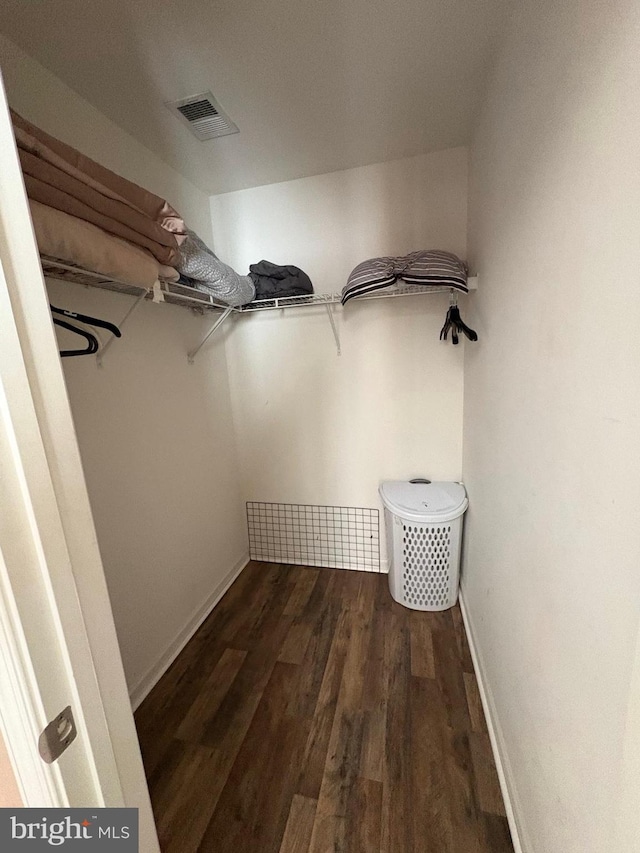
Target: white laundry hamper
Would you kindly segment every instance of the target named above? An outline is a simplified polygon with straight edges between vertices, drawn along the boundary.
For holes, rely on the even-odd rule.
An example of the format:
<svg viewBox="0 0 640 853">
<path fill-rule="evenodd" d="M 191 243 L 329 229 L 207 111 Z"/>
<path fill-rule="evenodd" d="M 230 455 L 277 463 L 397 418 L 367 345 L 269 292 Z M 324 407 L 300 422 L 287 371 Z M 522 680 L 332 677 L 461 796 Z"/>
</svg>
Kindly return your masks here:
<svg viewBox="0 0 640 853">
<path fill-rule="evenodd" d="M 389 587 L 393 599 L 411 609 L 427 611 L 439 611 L 448 609 L 457 603 L 463 515 L 469 504 L 463 484 L 453 482 L 432 482 L 424 481 L 387 481 L 380 484 L 379 492 L 384 505 L 387 549 L 389 561 Z"/>
</svg>

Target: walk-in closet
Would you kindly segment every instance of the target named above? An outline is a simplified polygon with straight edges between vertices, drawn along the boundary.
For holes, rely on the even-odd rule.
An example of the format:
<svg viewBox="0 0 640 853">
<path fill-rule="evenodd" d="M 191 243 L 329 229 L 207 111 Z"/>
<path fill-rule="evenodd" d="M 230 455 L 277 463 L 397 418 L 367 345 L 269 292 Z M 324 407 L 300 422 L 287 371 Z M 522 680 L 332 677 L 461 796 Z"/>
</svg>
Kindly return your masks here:
<svg viewBox="0 0 640 853">
<path fill-rule="evenodd" d="M 0 659 L 0 807 L 133 808 L 141 852 L 151 853 L 637 853 L 640 707 L 639 444 L 640 403 L 638 181 L 640 15 L 631 0 L 382 2 L 152 3 L 5 0 L 0 13 L 0 65 L 6 98 L 0 130 L 0 314 L 5 325 L 0 407 L 0 449 L 17 460 L 0 493 L 7 510 L 0 533 L 0 622 L 8 651 Z M 34 537 L 21 581 L 21 535 Z M 22 519 L 12 496 L 29 496 Z M 60 642 L 58 663 L 44 651 Z"/>
</svg>

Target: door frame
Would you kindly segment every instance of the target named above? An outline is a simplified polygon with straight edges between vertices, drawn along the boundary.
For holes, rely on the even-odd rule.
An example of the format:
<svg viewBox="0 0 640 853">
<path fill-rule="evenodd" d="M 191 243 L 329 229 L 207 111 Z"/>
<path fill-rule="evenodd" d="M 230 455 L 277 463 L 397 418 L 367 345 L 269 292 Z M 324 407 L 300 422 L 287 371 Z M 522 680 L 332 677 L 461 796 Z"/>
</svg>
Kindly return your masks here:
<svg viewBox="0 0 640 853">
<path fill-rule="evenodd" d="M 74 426 L 3 85 L 0 89 L 0 379 L 0 471 L 13 490 L 12 510 L 16 523 L 0 542 L 0 612 L 2 728 L 26 805 L 94 805 L 138 807 L 140 818 L 140 851 L 152 853 L 159 851 L 152 811 Z M 33 736 L 63 708 L 50 706 L 57 695 L 70 697 L 79 736 L 55 765 L 43 765 Z M 87 802 L 80 802 L 77 773 L 83 767 Z M 59 678 L 43 666 L 44 643 Z"/>
</svg>

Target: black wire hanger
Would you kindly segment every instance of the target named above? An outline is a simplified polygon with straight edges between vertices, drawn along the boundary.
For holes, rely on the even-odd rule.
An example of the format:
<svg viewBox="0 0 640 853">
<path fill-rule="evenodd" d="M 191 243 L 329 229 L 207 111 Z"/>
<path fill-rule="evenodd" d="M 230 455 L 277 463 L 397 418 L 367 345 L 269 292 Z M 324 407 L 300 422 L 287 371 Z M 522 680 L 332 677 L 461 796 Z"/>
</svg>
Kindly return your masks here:
<svg viewBox="0 0 640 853">
<path fill-rule="evenodd" d="M 118 327 L 107 321 L 87 315 L 58 308 L 50 304 L 50 309 L 53 313 L 96 327 L 103 328 L 111 332 L 115 337 L 120 338 L 121 333 Z"/>
<path fill-rule="evenodd" d="M 54 317 L 53 320 L 54 324 L 66 329 L 86 339 L 88 343 L 87 349 L 61 350 L 59 354 L 61 357 L 65 357 L 95 354 L 98 350 L 99 346 L 97 338 L 92 334 L 86 330 L 75 326 L 63 320 L 58 319 Z"/>
<path fill-rule="evenodd" d="M 451 303 L 446 316 L 445 321 L 440 333 L 440 340 L 447 340 L 448 333 L 451 331 L 451 338 L 454 345 L 459 344 L 459 338 L 458 333 L 461 332 L 471 341 L 477 341 L 478 337 L 477 333 L 463 322 L 457 306 L 457 298 L 452 292 L 451 299 Z"/>
</svg>

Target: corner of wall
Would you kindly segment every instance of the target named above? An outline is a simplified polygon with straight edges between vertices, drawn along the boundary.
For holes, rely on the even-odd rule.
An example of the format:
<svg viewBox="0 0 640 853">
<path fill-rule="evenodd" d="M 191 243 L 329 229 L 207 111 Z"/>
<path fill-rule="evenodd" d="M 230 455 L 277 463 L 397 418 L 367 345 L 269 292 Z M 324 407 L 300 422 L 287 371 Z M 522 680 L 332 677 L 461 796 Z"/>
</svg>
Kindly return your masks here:
<svg viewBox="0 0 640 853">
<path fill-rule="evenodd" d="M 227 591 L 249 562 L 249 556 L 246 554 L 239 558 L 202 604 L 197 606 L 182 628 L 167 645 L 157 659 L 137 681 L 130 690 L 130 700 L 134 711 L 138 708 L 208 617 Z"/>
</svg>

